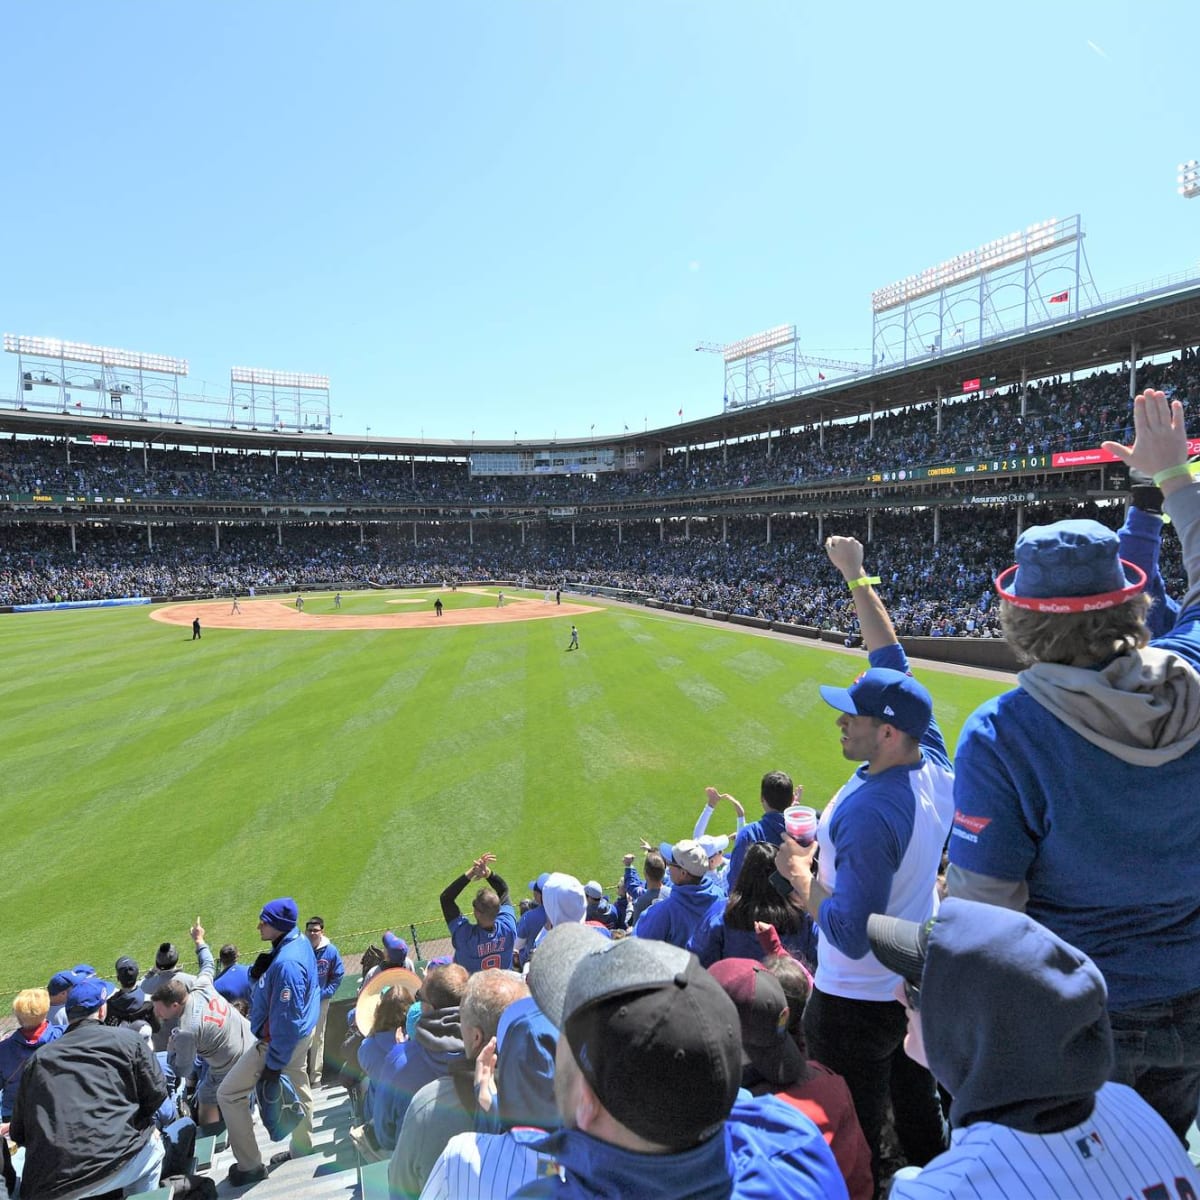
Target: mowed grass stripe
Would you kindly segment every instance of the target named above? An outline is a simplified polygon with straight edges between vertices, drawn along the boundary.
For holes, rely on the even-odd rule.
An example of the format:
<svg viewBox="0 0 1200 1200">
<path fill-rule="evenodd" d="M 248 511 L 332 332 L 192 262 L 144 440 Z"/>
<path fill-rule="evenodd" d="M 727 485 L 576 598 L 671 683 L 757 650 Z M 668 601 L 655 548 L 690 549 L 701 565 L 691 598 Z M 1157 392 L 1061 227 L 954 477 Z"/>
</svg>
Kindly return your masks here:
<svg viewBox="0 0 1200 1200">
<path fill-rule="evenodd" d="M 193 645 L 189 630 L 151 622 L 147 609 L 0 617 L 0 749 L 6 762 L 0 808 L 7 834 L 0 849 L 0 899 L 7 919 L 6 960 L 0 990 L 44 982 L 47 971 L 83 959 L 105 968 L 122 952 L 147 960 L 164 937 L 180 942 L 198 911 L 215 941 L 235 940 L 252 952 L 257 908 L 270 895 L 294 893 L 303 909 L 322 912 L 334 934 L 437 916 L 439 890 L 484 849 L 518 893 L 541 870 L 564 869 L 611 883 L 640 836 L 655 840 L 689 835 L 709 782 L 738 795 L 755 818 L 759 776 L 775 766 L 792 771 L 819 806 L 846 777 L 831 712 L 818 698 L 817 682 L 846 683 L 863 669 L 864 659 L 619 607 L 576 618 L 583 647 L 566 653 L 571 618 L 489 626 L 326 633 L 211 630 Z M 963 717 L 999 686 L 960 676 L 927 674 L 951 745 Z M 733 813 L 721 810 L 713 828 L 732 830 Z"/>
</svg>

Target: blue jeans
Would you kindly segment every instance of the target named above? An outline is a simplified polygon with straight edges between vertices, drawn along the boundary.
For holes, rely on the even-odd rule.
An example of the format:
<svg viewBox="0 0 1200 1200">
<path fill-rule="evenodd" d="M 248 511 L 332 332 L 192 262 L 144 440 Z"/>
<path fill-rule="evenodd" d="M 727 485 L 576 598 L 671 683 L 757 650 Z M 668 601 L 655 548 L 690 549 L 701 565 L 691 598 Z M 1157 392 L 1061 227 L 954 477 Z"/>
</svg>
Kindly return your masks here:
<svg viewBox="0 0 1200 1200">
<path fill-rule="evenodd" d="M 928 1070 L 908 1057 L 902 1048 L 908 1023 L 903 1005 L 895 1001 L 868 1001 L 838 997 L 814 988 L 804 1012 L 804 1028 L 810 1057 L 844 1077 L 849 1088 L 861 1127 L 872 1155 L 872 1168 L 878 1190 L 880 1137 L 890 1098 L 898 1138 L 910 1163 L 922 1167 L 948 1147 L 948 1132 L 935 1082 Z"/>
<path fill-rule="evenodd" d="M 1109 1012 L 1114 1037 L 1115 1063 L 1110 1079 L 1134 1088 L 1164 1119 L 1184 1144 L 1200 1103 L 1200 989 L 1172 999 L 1121 1012 Z"/>
</svg>

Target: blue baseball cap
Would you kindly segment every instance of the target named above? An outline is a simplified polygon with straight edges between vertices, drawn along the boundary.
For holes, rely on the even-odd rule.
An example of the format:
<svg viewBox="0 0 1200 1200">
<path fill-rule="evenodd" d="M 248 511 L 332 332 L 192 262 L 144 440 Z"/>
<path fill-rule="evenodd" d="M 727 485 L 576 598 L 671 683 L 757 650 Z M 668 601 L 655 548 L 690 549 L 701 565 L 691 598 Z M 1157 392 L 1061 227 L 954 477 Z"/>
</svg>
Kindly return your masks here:
<svg viewBox="0 0 1200 1200">
<path fill-rule="evenodd" d="M 528 886 L 530 891 L 543 891 L 546 881 L 550 878 L 551 872 L 544 872 L 538 876 L 536 880 L 530 881 Z"/>
<path fill-rule="evenodd" d="M 111 984 L 95 976 L 90 976 L 76 983 L 69 990 L 65 1007 L 69 1015 L 76 1013 L 84 1015 L 97 1011 L 117 989 Z"/>
<path fill-rule="evenodd" d="M 899 671 L 886 668 L 871 668 L 846 689 L 821 684 L 819 691 L 824 701 L 837 710 L 848 714 L 874 717 L 891 725 L 918 740 L 925 734 L 932 717 L 932 699 L 928 690 L 911 676 Z"/>
<path fill-rule="evenodd" d="M 396 966 L 404 966 L 409 956 L 409 949 L 405 940 L 389 929 L 384 933 L 382 938 L 387 958 L 389 963 Z"/>
<path fill-rule="evenodd" d="M 94 973 L 81 972 L 77 967 L 57 972 L 52 976 L 47 986 L 47 990 L 51 996 L 67 991 L 77 984 L 82 982 L 86 979 L 93 977 Z"/>
</svg>

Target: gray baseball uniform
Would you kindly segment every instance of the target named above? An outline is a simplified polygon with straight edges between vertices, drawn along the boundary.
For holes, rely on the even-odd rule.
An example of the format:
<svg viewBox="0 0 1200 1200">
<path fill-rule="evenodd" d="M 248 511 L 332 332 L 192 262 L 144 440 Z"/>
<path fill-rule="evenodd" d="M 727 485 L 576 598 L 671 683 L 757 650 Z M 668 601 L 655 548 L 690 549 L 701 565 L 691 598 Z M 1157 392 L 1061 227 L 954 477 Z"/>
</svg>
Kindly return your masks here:
<svg viewBox="0 0 1200 1200">
<path fill-rule="evenodd" d="M 202 1103 L 216 1104 L 216 1090 L 223 1078 L 245 1051 L 255 1044 L 249 1023 L 213 986 L 215 967 L 211 949 L 203 941 L 196 946 L 200 968 L 195 987 L 191 990 L 170 1041 L 167 1061 L 179 1077 L 195 1074 L 195 1060 L 200 1057 L 207 1065 L 208 1071 L 199 1091 L 198 1099 Z"/>
</svg>

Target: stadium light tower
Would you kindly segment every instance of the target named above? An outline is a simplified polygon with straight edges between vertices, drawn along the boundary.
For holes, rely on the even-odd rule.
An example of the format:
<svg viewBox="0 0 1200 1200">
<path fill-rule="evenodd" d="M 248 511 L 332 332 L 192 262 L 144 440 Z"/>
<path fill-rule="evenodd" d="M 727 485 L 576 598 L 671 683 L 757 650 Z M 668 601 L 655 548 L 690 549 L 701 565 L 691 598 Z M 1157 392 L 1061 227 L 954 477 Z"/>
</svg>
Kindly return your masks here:
<svg viewBox="0 0 1200 1200">
<path fill-rule="evenodd" d="M 766 403 L 827 380 L 822 368 L 843 376 L 868 370 L 866 364 L 810 355 L 801 352 L 795 324 L 779 326 L 731 343 L 698 342 L 695 352 L 721 354 L 725 364 L 724 407 L 726 411 Z"/>
<path fill-rule="evenodd" d="M 1200 193 L 1200 162 L 1195 159 L 1179 164 L 1177 180 L 1178 185 L 1177 192 L 1186 199 L 1196 198 Z"/>
<path fill-rule="evenodd" d="M 53 338 L 4 333 L 4 350 L 17 356 L 19 407 L 93 416 L 148 419 L 152 406 L 158 409 L 159 415 L 178 416 L 180 378 L 188 375 L 187 359 Z"/>
<path fill-rule="evenodd" d="M 287 426 L 300 430 L 331 431 L 330 392 L 329 376 L 243 367 L 232 367 L 231 372 L 229 411 L 229 424 L 235 428 L 240 424 L 256 428 L 261 424 L 269 428 L 280 429 Z M 249 414 L 239 420 L 239 413 Z"/>
<path fill-rule="evenodd" d="M 889 368 L 973 344 L 980 345 L 1001 336 L 1076 314 L 1100 301 L 1084 254 L 1082 220 L 1077 214 L 1069 218 L 1046 220 L 992 241 L 873 292 L 873 361 Z"/>
</svg>

